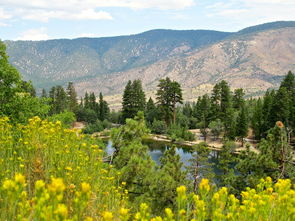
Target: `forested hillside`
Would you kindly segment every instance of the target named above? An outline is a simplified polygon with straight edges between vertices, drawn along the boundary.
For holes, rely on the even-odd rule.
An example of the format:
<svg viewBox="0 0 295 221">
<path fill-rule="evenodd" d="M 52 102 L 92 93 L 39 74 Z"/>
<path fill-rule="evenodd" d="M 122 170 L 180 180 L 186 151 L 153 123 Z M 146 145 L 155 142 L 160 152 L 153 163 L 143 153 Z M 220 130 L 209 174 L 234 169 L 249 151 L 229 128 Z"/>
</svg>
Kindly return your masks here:
<svg viewBox="0 0 295 221">
<path fill-rule="evenodd" d="M 84 38 L 70 40 L 66 39 L 43 41 L 6 41 L 10 60 L 20 71 L 26 80 L 32 80 L 39 94 L 42 88 L 48 89 L 57 84 L 64 86 L 71 80 L 75 83 L 77 92 L 81 96 L 88 90 L 97 93 L 101 92 L 106 95 L 115 95 L 111 104 L 120 104 L 120 95 L 129 80 L 142 79 L 143 86 L 146 91 L 155 92 L 158 80 L 168 77 L 181 83 L 184 90 L 184 100 L 193 100 L 198 96 L 209 92 L 218 81 L 227 80 L 233 88 L 243 87 L 247 95 L 255 96 L 261 95 L 270 87 L 277 88 L 285 73 L 295 68 L 294 63 L 295 49 L 293 40 L 295 36 L 294 22 L 274 22 L 247 28 L 235 33 L 231 33 L 200 30 L 183 31 L 165 30 L 154 30 L 136 35 L 105 38 Z"/>
</svg>

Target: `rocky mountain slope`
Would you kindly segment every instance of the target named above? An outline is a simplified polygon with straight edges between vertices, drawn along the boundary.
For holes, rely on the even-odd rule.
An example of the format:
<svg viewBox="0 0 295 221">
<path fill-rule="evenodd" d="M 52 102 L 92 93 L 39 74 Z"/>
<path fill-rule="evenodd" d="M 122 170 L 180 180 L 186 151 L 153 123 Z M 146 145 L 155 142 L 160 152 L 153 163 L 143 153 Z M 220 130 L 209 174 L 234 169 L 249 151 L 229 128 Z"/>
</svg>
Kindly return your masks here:
<svg viewBox="0 0 295 221">
<path fill-rule="evenodd" d="M 11 61 L 21 72 L 26 79 L 32 79 L 37 88 L 45 87 L 46 88 L 58 84 L 64 84 L 69 81 L 86 80 L 90 78 L 120 71 L 125 71 L 133 68 L 151 64 L 160 60 L 205 46 L 221 40 L 230 35 L 231 33 L 213 31 L 197 30 L 185 31 L 163 30 L 153 30 L 136 35 L 100 38 L 82 38 L 70 40 L 68 39 L 63 39 L 43 41 L 6 41 L 7 49 Z"/>
<path fill-rule="evenodd" d="M 274 22 L 247 28 L 236 33 L 230 33 L 210 31 L 187 31 L 155 30 L 136 35 L 109 38 L 62 40 L 54 40 L 37 42 L 27 41 L 7 42 L 8 50 L 12 62 L 22 73 L 26 79 L 31 79 L 38 88 L 51 86 L 55 84 L 64 84 L 69 81 L 74 81 L 80 95 L 87 91 L 102 92 L 107 95 L 113 95 L 108 99 L 117 104 L 124 87 L 129 79 L 142 79 L 146 91 L 152 95 L 157 86 L 158 80 L 167 76 L 181 83 L 187 100 L 194 100 L 197 96 L 210 91 L 215 83 L 223 79 L 228 80 L 233 87 L 241 87 L 245 88 L 249 96 L 259 95 L 269 87 L 276 87 L 284 75 L 290 70 L 295 71 L 295 22 Z"/>
</svg>

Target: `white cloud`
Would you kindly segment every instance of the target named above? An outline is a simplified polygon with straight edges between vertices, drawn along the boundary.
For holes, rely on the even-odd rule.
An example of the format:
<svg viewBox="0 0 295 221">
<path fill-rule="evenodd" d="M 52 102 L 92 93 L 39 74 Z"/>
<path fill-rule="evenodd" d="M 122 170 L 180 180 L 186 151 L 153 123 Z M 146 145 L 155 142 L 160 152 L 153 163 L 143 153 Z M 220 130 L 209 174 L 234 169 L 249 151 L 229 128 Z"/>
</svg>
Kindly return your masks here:
<svg viewBox="0 0 295 221">
<path fill-rule="evenodd" d="M 3 8 L 0 8 L 0 20 L 9 19 L 13 16 L 12 15 L 7 13 L 8 12 L 5 12 Z"/>
<path fill-rule="evenodd" d="M 295 0 L 231 0 L 224 3 L 222 0 L 212 5 L 207 7 L 208 11 L 207 16 L 212 17 L 218 17 L 227 19 L 231 19 L 232 22 L 238 23 L 243 26 L 247 26 L 262 23 L 273 21 L 282 20 L 295 20 Z"/>
<path fill-rule="evenodd" d="M 22 33 L 21 34 L 18 38 L 14 39 L 17 40 L 45 40 L 49 39 L 49 37 L 47 33 L 47 29 L 43 27 L 42 27 L 38 29 L 30 29 Z"/>
<path fill-rule="evenodd" d="M 1 0 L 0 6 L 10 11 L 10 15 L 4 14 L 4 10 L 0 11 L 0 17 L 6 18 L 17 17 L 22 19 L 26 19 L 46 22 L 50 19 L 73 20 L 111 20 L 113 19 L 110 13 L 103 11 L 102 7 L 121 7 L 135 9 L 145 9 L 150 8 L 164 10 L 178 10 L 193 6 L 196 0 L 31 0 L 27 1 L 21 0 Z"/>
<path fill-rule="evenodd" d="M 1 4 L 5 6 L 12 7 L 30 8 L 49 9 L 54 10 L 59 9 L 59 10 L 67 8 L 71 10 L 84 9 L 96 8 L 103 7 L 123 7 L 140 9 L 147 8 L 170 9 L 182 9 L 188 7 L 190 7 L 194 5 L 195 0 L 66 0 L 68 1 L 62 0 L 32 0 L 28 1 L 20 0 L 1 0 Z"/>
<path fill-rule="evenodd" d="M 108 20 L 113 20 L 112 16 L 108 13 L 103 11 L 95 11 L 92 9 L 83 10 L 78 12 L 71 12 L 59 10 L 53 11 L 47 11 L 43 9 L 30 9 L 28 10 L 20 9 L 19 8 L 18 13 L 23 19 L 41 21 L 46 22 L 50 19 L 74 20 L 103 20 L 101 19 Z"/>
<path fill-rule="evenodd" d="M 1 22 L 0 23 L 0 27 L 5 27 L 9 26 L 7 23 Z"/>
</svg>

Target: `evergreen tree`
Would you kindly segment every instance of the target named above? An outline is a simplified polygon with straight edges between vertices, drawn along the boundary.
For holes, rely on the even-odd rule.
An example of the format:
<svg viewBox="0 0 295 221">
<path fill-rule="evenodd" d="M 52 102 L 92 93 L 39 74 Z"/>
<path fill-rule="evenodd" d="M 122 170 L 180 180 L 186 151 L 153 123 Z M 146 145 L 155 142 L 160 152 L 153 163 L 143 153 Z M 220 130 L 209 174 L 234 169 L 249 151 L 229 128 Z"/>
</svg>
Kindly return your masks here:
<svg viewBox="0 0 295 221">
<path fill-rule="evenodd" d="M 211 132 L 214 137 L 215 140 L 219 138 L 220 135 L 224 129 L 224 126 L 220 119 L 216 119 L 218 120 L 212 121 L 210 122 L 209 127 Z"/>
<path fill-rule="evenodd" d="M 238 88 L 240 89 L 236 89 L 234 92 L 233 101 L 233 107 L 236 109 L 240 109 L 245 102 L 244 98 L 245 94 L 242 88 Z"/>
<path fill-rule="evenodd" d="M 146 107 L 145 116 L 146 114 L 146 119 L 149 125 L 153 125 L 151 124 L 155 121 L 154 120 L 160 119 L 159 115 L 158 110 L 152 98 L 150 97 L 147 103 Z"/>
<path fill-rule="evenodd" d="M 68 102 L 68 107 L 69 111 L 74 112 L 76 112 L 78 107 L 77 96 L 76 90 L 75 90 L 73 82 L 69 82 L 68 85 L 66 92 L 67 90 Z"/>
<path fill-rule="evenodd" d="M 88 108 L 96 112 L 97 114 L 98 112 L 98 105 L 96 101 L 96 97 L 94 93 L 95 92 L 91 92 L 89 95 L 88 106 Z"/>
<path fill-rule="evenodd" d="M 252 119 L 252 127 L 254 131 L 255 137 L 257 139 L 261 139 L 261 138 L 263 135 L 263 116 L 263 106 L 261 98 L 259 98 L 256 103 L 254 109 L 254 111 Z"/>
<path fill-rule="evenodd" d="M 182 90 L 180 85 L 178 82 L 172 81 L 168 77 L 165 79 L 161 79 L 159 85 L 158 84 L 157 97 L 157 101 L 164 116 L 164 118 L 167 124 L 174 123 L 176 122 L 176 104 L 178 103 L 182 103 L 183 100 L 182 95 Z"/>
<path fill-rule="evenodd" d="M 224 135 L 227 139 L 232 140 L 236 139 L 235 138 L 236 132 L 236 114 L 233 108 L 229 107 L 231 108 L 227 108 L 224 115 Z"/>
<path fill-rule="evenodd" d="M 207 140 L 207 134 L 209 133 L 208 126 L 210 122 L 210 99 L 208 95 L 206 94 L 205 96 L 204 94 L 200 100 L 199 105 L 200 117 L 198 126 L 200 129 L 205 141 Z"/>
<path fill-rule="evenodd" d="M 182 111 L 184 115 L 188 118 L 192 117 L 192 115 L 193 111 L 190 103 L 188 102 L 186 102 L 183 107 Z"/>
<path fill-rule="evenodd" d="M 52 87 L 50 91 L 49 92 L 51 110 L 50 108 L 50 114 L 58 114 L 64 111 L 67 107 L 67 95 L 64 89 L 60 86 L 55 86 L 57 87 Z"/>
<path fill-rule="evenodd" d="M 226 116 L 229 111 L 230 108 L 232 108 L 232 102 L 230 89 L 227 82 L 223 80 L 223 81 L 220 82 L 220 109 L 221 119 L 223 119 L 225 121 Z"/>
<path fill-rule="evenodd" d="M 237 137 L 239 137 L 242 142 L 242 147 L 244 144 L 244 137 L 246 137 L 248 133 L 248 120 L 246 115 L 245 104 L 241 104 L 240 111 L 237 120 L 236 128 L 235 132 Z"/>
<path fill-rule="evenodd" d="M 214 175 L 213 166 L 214 164 L 209 162 L 209 157 L 210 151 L 208 147 L 208 144 L 204 142 L 200 142 L 202 143 L 197 144 L 193 149 L 192 159 L 190 159 L 190 165 L 188 168 L 188 170 L 190 174 L 193 178 L 193 189 L 196 194 L 200 181 L 204 178 L 208 179 L 212 181 L 213 181 Z"/>
<path fill-rule="evenodd" d="M 42 89 L 41 98 L 47 98 L 47 93 L 45 89 L 44 88 Z"/>
<path fill-rule="evenodd" d="M 160 168 L 157 173 L 152 180 L 150 187 L 150 194 L 153 201 L 154 211 L 159 211 L 157 212 L 163 211 L 164 208 L 169 207 L 177 207 L 173 203 L 175 201 L 177 194 L 174 190 L 179 186 L 187 184 L 186 178 L 187 174 L 185 170 L 182 170 L 183 163 L 180 160 L 180 156 L 176 152 L 176 148 L 177 147 L 173 146 L 166 150 L 163 155 L 160 159 L 161 164 Z"/>
<path fill-rule="evenodd" d="M 133 118 L 140 111 L 144 111 L 145 109 L 145 96 L 144 92 L 142 88 L 142 85 L 140 80 L 136 80 L 132 82 L 130 81 L 129 80 L 125 88 L 123 95 L 122 110 L 122 114 L 123 120 L 127 119 L 128 118 Z"/>
<path fill-rule="evenodd" d="M 133 98 L 133 102 L 134 108 L 136 112 L 135 114 L 137 114 L 138 111 L 145 111 L 146 103 L 145 94 L 142 87 L 142 83 L 141 80 L 134 80 L 132 84 Z"/>
<path fill-rule="evenodd" d="M 54 102 L 55 110 L 56 112 L 54 113 L 60 113 L 64 111 L 67 107 L 68 105 L 67 100 L 67 96 L 65 91 L 63 87 L 59 86 L 57 86 L 55 92 L 56 93 L 55 96 L 55 104 Z"/>
<path fill-rule="evenodd" d="M 274 124 L 278 121 L 282 121 L 286 126 L 289 126 L 290 120 L 290 103 L 291 101 L 287 90 L 285 87 L 281 87 L 275 94 L 272 104 L 270 112 L 271 112 L 270 119 L 271 123 Z"/>
<path fill-rule="evenodd" d="M 283 88 L 286 88 L 288 94 L 289 100 L 289 108 L 288 106 L 289 112 L 289 120 L 287 126 L 286 124 L 289 135 L 292 128 L 295 130 L 295 76 L 290 70 L 288 73 L 281 83 L 280 88 L 279 90 Z"/>
<path fill-rule="evenodd" d="M 108 106 L 108 104 L 103 98 L 103 96 L 101 92 L 99 95 L 99 119 L 102 121 L 109 118 L 110 110 Z"/>
<path fill-rule="evenodd" d="M 84 108 L 89 109 L 90 109 L 89 95 L 87 91 L 86 90 L 84 97 Z"/>
<path fill-rule="evenodd" d="M 272 129 L 273 124 L 272 113 L 272 109 L 275 93 L 275 91 L 273 90 L 268 90 L 265 94 L 263 101 L 262 111 L 263 113 L 263 137 L 265 137 L 267 132 L 271 127 Z"/>
<path fill-rule="evenodd" d="M 148 147 L 142 144 L 142 137 L 146 135 L 149 131 L 146 127 L 143 112 L 138 112 L 138 114 L 133 121 L 133 119 L 126 119 L 126 125 L 124 125 L 119 128 L 114 128 L 112 131 L 111 139 L 116 150 L 114 154 L 114 165 L 121 171 L 122 175 L 121 177 L 122 181 L 126 182 L 126 187 L 132 200 L 139 203 L 145 198 L 144 196 L 148 193 L 149 187 L 151 184 L 151 179 L 154 173 L 155 165 L 148 152 Z"/>
<path fill-rule="evenodd" d="M 220 119 L 221 115 L 221 109 L 220 105 L 221 101 L 221 89 L 220 84 L 216 84 L 213 89 L 211 97 L 211 119 L 213 120 Z"/>
</svg>

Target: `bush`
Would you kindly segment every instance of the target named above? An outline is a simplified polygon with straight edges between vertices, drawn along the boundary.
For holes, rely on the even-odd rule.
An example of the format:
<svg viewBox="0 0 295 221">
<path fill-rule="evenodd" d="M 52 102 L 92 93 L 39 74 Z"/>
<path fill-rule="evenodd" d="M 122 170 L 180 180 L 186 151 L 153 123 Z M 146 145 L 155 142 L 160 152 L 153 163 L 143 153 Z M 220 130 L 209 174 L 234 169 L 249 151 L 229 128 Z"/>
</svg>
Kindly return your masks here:
<svg viewBox="0 0 295 221">
<path fill-rule="evenodd" d="M 102 121 L 98 120 L 94 123 L 90 124 L 89 123 L 83 131 L 86 134 L 91 134 L 96 132 L 100 132 L 107 128 L 110 128 L 110 122 L 106 120 Z"/>
<path fill-rule="evenodd" d="M 76 121 L 76 118 L 74 113 L 69 111 L 64 111 L 64 112 L 57 114 L 51 115 L 53 116 L 48 117 L 48 120 L 54 122 L 60 121 L 62 124 L 64 126 L 68 128 L 71 127 L 72 123 Z"/>
<path fill-rule="evenodd" d="M 193 141 L 195 139 L 195 135 L 189 131 L 188 130 L 186 127 L 181 127 L 181 126 L 176 124 L 172 124 L 169 128 L 167 132 L 170 138 L 170 139 L 175 140 L 180 140 Z"/>
<path fill-rule="evenodd" d="M 152 133 L 159 134 L 163 134 L 167 133 L 167 127 L 165 122 L 164 121 L 154 120 L 152 124 L 151 129 Z"/>
<path fill-rule="evenodd" d="M 83 108 L 79 108 L 76 113 L 77 119 L 79 121 L 84 121 L 88 123 L 92 123 L 91 124 L 95 123 L 97 119 L 97 115 L 95 111 L 91 109 Z"/>
</svg>

